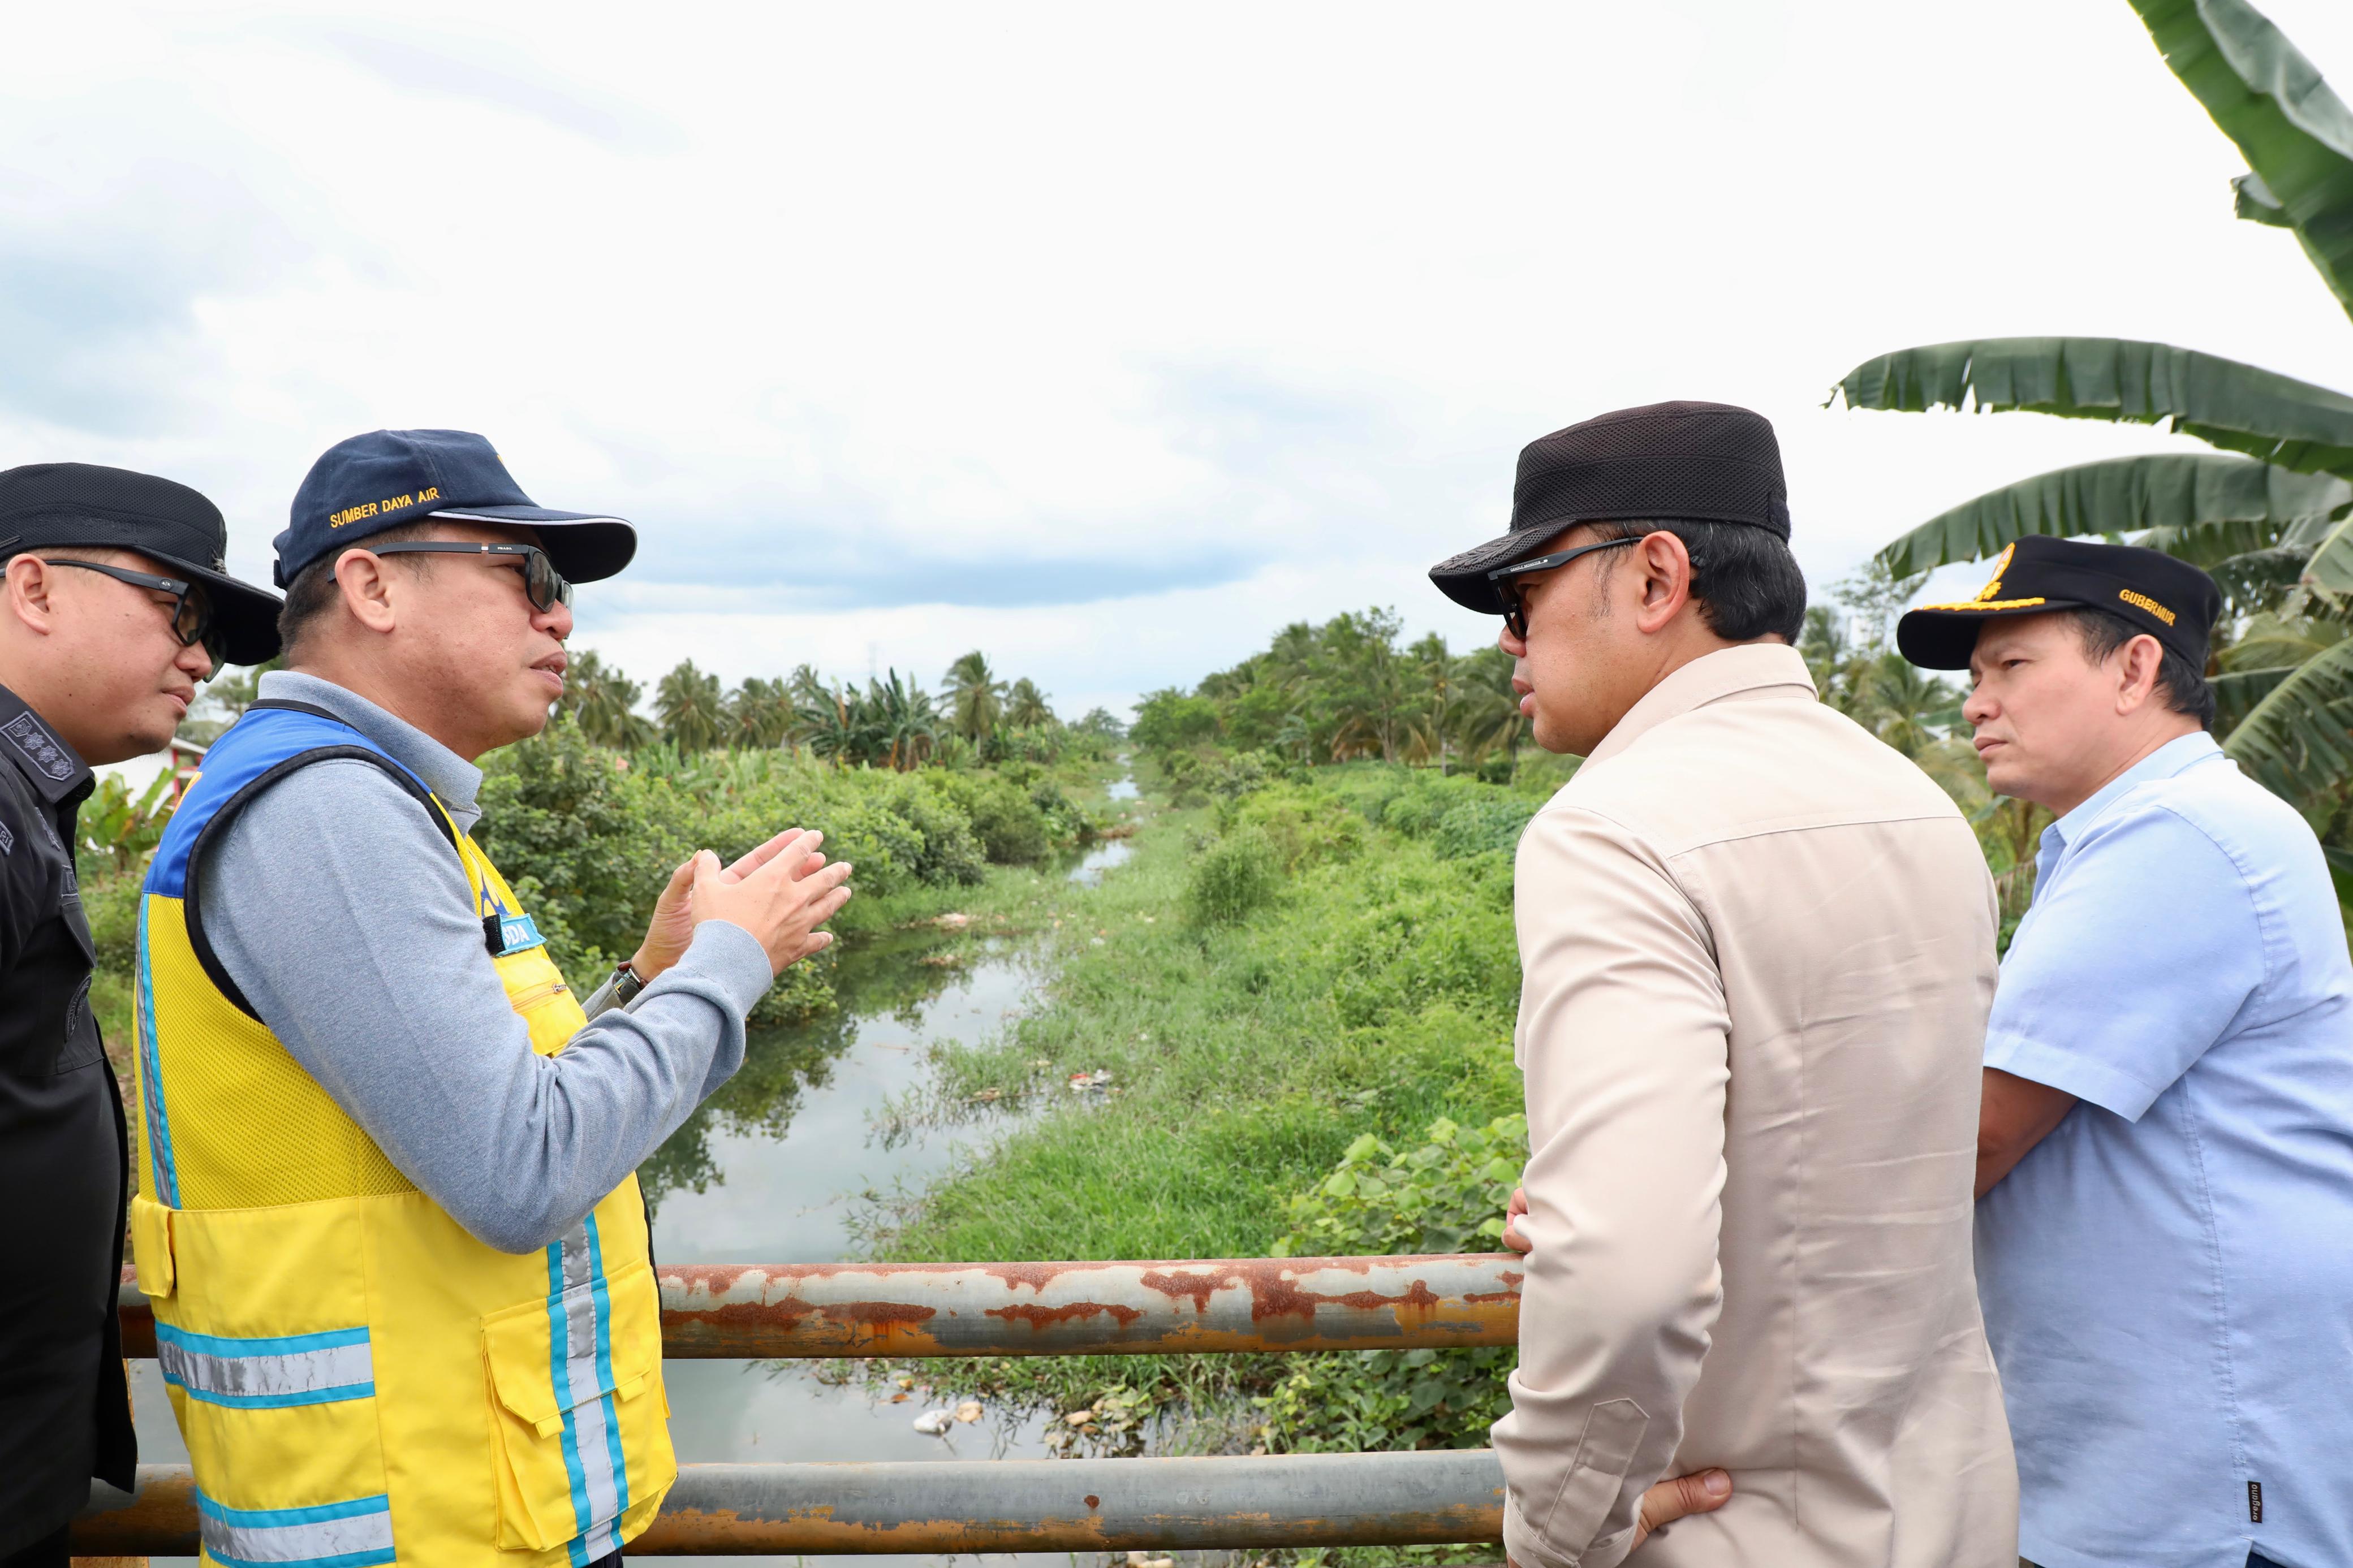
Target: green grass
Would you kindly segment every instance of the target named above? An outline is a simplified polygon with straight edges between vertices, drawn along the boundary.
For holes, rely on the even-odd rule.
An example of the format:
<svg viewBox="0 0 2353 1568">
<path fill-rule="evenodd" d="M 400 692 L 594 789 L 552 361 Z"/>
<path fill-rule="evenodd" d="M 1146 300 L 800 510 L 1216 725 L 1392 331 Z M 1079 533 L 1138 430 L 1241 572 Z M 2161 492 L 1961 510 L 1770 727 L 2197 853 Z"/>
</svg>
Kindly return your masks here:
<svg viewBox="0 0 2353 1568">
<path fill-rule="evenodd" d="M 1042 1005 L 991 1043 L 944 1049 L 934 1056 L 943 1095 L 961 1099 L 996 1087 L 1012 1102 L 1057 1094 L 1071 1071 L 1109 1069 L 1117 1091 L 1100 1106 L 1053 1104 L 875 1237 L 882 1255 L 905 1259 L 1143 1258 L 1266 1255 L 1285 1231 L 1288 1197 L 1322 1178 L 1360 1133 L 1412 1138 L 1440 1116 L 1477 1122 L 1518 1110 L 1521 1090 L 1507 1044 L 1516 977 L 1506 884 L 1489 869 L 1440 861 L 1420 844 L 1383 837 L 1347 861 L 1308 868 L 1270 906 L 1238 924 L 1204 931 L 1184 918 L 1185 890 L 1206 812 L 1164 814 L 1137 837 L 1135 858 L 1095 889 L 1066 893 L 1043 941 L 1053 975 Z M 1461 963 L 1465 948 L 1482 949 L 1501 963 Z"/>
</svg>

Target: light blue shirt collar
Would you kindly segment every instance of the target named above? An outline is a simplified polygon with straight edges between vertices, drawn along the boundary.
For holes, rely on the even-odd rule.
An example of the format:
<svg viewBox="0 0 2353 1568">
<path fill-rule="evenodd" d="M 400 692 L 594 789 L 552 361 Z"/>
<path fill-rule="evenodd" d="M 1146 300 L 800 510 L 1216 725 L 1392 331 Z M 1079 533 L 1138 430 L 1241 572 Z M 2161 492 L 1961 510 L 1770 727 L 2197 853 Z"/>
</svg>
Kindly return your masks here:
<svg viewBox="0 0 2353 1568">
<path fill-rule="evenodd" d="M 2045 828 L 2039 847 L 2043 857 L 2053 858 L 2134 786 L 2149 780 L 2174 776 L 2209 757 L 2221 754 L 2221 748 L 2209 731 L 2201 730 L 2168 742 L 2123 772 L 2070 812 Z"/>
<path fill-rule="evenodd" d="M 257 687 L 257 697 L 305 703 L 325 710 L 366 736 L 424 782 L 465 832 L 480 816 L 476 796 L 482 778 L 480 770 L 417 728 L 349 689 L 313 676 L 283 670 L 262 673 Z"/>
</svg>

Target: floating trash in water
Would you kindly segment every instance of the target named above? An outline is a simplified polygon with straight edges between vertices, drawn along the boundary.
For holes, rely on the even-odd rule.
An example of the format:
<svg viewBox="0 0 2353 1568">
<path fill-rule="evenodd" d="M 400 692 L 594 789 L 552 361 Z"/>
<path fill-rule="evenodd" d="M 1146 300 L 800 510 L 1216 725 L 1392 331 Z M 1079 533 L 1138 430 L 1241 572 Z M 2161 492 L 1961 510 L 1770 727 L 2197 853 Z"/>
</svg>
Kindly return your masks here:
<svg viewBox="0 0 2353 1568">
<path fill-rule="evenodd" d="M 972 918 L 968 913 L 952 911 L 939 915 L 930 922 L 939 928 L 950 930 L 960 930 L 970 926 Z"/>
<path fill-rule="evenodd" d="M 979 1091 L 970 1097 L 970 1102 L 979 1104 L 992 1104 L 1002 1098 L 1003 1091 L 999 1089 L 992 1087 Z"/>
<path fill-rule="evenodd" d="M 955 1419 L 950 1411 L 944 1409 L 929 1410 L 914 1418 L 913 1426 L 917 1432 L 931 1436 L 945 1436 Z"/>
<path fill-rule="evenodd" d="M 1072 1427 L 1080 1427 L 1093 1420 L 1096 1413 L 1092 1409 L 1083 1409 L 1071 1413 L 1064 1417 L 1066 1424 Z"/>
<path fill-rule="evenodd" d="M 966 1400 L 959 1405 L 955 1413 L 955 1421 L 966 1424 L 977 1423 L 985 1414 L 985 1407 L 977 1400 Z"/>
<path fill-rule="evenodd" d="M 1070 1089 L 1075 1093 L 1099 1092 L 1107 1089 L 1113 1079 L 1113 1075 L 1108 1069 L 1099 1069 L 1091 1073 L 1083 1071 L 1071 1075 L 1068 1081 Z"/>
</svg>

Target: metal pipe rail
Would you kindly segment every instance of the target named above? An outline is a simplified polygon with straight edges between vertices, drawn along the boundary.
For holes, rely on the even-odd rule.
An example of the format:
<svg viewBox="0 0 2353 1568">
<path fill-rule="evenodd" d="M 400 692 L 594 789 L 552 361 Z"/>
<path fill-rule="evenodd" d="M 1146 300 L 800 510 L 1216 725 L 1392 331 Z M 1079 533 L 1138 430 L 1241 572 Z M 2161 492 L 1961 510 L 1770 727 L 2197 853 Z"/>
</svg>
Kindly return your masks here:
<svg viewBox="0 0 2353 1568">
<path fill-rule="evenodd" d="M 1467 1347 L 1515 1344 L 1524 1260 L 1506 1254 L 1188 1261 L 670 1266 L 659 1270 L 665 1356 L 671 1358 L 944 1357 L 947 1356 L 1283 1352 Z M 153 1313 L 126 1272 L 121 1314 L 125 1354 L 153 1356 Z"/>
<path fill-rule="evenodd" d="M 1225 1550 L 1501 1541 L 1503 1478 L 1492 1450 L 1271 1457 L 849 1464 L 703 1465 L 684 1467 L 657 1521 L 629 1549 L 629 1555 L 1122 1551 L 1140 1548 Z M 141 1467 L 136 1494 L 100 1487 L 73 1529 L 75 1555 L 194 1553 L 198 1541 L 193 1483 L 186 1467 Z"/>
</svg>

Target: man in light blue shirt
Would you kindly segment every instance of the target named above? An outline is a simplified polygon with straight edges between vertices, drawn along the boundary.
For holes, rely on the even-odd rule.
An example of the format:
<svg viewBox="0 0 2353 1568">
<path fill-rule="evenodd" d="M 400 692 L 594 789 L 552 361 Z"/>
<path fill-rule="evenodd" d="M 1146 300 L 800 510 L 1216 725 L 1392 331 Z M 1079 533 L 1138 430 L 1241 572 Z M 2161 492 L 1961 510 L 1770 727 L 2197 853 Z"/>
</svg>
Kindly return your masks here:
<svg viewBox="0 0 2353 1568">
<path fill-rule="evenodd" d="M 2291 807 L 2242 774 L 2209 735 L 2213 700 L 2200 672 L 2220 596 L 2201 572 L 2152 551 L 2031 538 L 2007 553 L 1978 599 L 1908 615 L 1898 641 L 1915 663 L 1970 669 L 1975 688 L 1964 710 L 1996 793 L 2044 805 L 2058 817 L 2041 840 L 2035 896 L 2006 957 L 1989 1028 L 1978 1172 L 1978 1279 L 2013 1429 L 2021 1488 L 2021 1552 L 2042 1568 L 2227 1568 L 2353 1563 L 2353 963 L 2327 868 L 2313 831 Z"/>
</svg>

